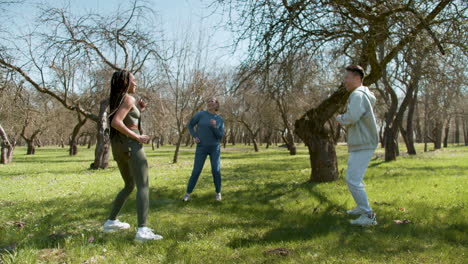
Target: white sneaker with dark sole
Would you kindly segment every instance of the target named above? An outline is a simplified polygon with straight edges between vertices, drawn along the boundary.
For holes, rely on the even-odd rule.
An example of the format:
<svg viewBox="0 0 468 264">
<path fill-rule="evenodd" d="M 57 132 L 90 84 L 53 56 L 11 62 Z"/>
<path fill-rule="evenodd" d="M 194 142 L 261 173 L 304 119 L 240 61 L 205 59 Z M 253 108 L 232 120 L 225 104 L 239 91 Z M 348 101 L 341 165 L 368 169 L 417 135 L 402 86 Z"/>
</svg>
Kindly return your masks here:
<svg viewBox="0 0 468 264">
<path fill-rule="evenodd" d="M 354 220 L 350 221 L 351 224 L 354 225 L 366 226 L 377 225 L 376 216 L 376 214 L 374 213 L 372 214 L 364 214 L 360 215 L 360 217 Z"/>
<path fill-rule="evenodd" d="M 144 242 L 152 240 L 162 240 L 163 238 L 162 236 L 157 234 L 153 233 L 153 230 L 147 227 L 140 227 L 142 228 L 138 228 L 138 230 L 135 236 L 135 241 L 140 242 Z"/>
<path fill-rule="evenodd" d="M 127 223 L 122 222 L 117 219 L 115 220 L 107 220 L 103 226 L 103 232 L 108 233 L 109 233 L 121 230 L 125 230 L 130 228 L 130 225 Z"/>
<path fill-rule="evenodd" d="M 182 201 L 186 202 L 190 201 L 191 197 L 190 198 L 190 194 L 186 193 L 182 199 Z"/>
</svg>

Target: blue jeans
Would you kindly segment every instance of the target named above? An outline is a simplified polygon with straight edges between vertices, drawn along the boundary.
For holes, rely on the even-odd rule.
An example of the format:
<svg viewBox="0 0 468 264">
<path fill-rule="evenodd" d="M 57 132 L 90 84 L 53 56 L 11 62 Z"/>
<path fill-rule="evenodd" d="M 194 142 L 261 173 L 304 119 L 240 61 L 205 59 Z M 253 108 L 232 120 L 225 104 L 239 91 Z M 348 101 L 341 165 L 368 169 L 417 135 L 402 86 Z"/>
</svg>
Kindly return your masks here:
<svg viewBox="0 0 468 264">
<path fill-rule="evenodd" d="M 195 155 L 193 171 L 188 183 L 187 189 L 187 193 L 191 194 L 194 189 L 200 175 L 204 166 L 204 164 L 208 155 L 210 156 L 211 168 L 214 183 L 216 192 L 219 193 L 221 192 L 221 183 L 220 160 L 220 144 L 214 145 L 205 145 L 197 144 Z"/>
</svg>

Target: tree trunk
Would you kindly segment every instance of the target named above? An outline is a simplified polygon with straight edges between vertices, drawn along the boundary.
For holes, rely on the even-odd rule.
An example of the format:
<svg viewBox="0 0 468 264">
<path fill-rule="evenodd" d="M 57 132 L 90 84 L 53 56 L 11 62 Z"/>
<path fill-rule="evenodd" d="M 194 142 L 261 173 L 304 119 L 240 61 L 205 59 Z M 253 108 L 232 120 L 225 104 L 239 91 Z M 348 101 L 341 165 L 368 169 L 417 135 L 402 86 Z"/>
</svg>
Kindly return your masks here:
<svg viewBox="0 0 468 264">
<path fill-rule="evenodd" d="M 100 102 L 100 108 L 97 125 L 97 133 L 96 137 L 97 139 L 95 151 L 95 160 L 90 166 L 91 169 L 104 169 L 108 167 L 109 153 L 110 144 L 108 123 L 106 110 L 109 104 L 109 99 L 105 99 Z"/>
<path fill-rule="evenodd" d="M 92 145 L 94 139 L 94 135 L 90 135 L 89 138 L 87 149 L 90 149 Z"/>
<path fill-rule="evenodd" d="M 417 103 L 418 86 L 416 86 L 414 90 L 414 94 L 409 102 L 407 118 L 406 122 L 407 124 L 405 130 L 402 126 L 400 129 L 407 148 L 407 153 L 410 155 L 416 155 L 416 150 L 414 144 L 413 118 L 415 109 L 416 101 Z"/>
<path fill-rule="evenodd" d="M 21 135 L 25 141 L 27 146 L 27 155 L 34 155 L 35 153 L 35 137 L 41 132 L 38 130 L 36 130 L 30 138 L 27 138 L 23 132 L 22 135 Z"/>
<path fill-rule="evenodd" d="M 467 146 L 468 146 L 468 119 L 467 121 L 466 116 L 463 116 L 462 123 L 463 123 L 463 127 L 464 141 L 464 145 Z"/>
<path fill-rule="evenodd" d="M 230 141 L 230 143 L 234 146 L 236 143 L 236 139 L 237 133 L 238 132 L 234 132 L 234 129 L 232 134 L 231 132 Z M 235 130 L 237 131 L 237 129 Z"/>
<path fill-rule="evenodd" d="M 228 135 L 223 137 L 222 140 L 223 148 L 226 148 L 227 143 L 227 139 L 230 133 L 231 133 L 233 132 L 230 130 L 228 131 L 229 133 Z"/>
<path fill-rule="evenodd" d="M 268 149 L 272 144 L 272 140 L 273 132 L 270 128 L 265 138 L 266 143 L 266 147 L 264 148 Z"/>
<path fill-rule="evenodd" d="M 460 121 L 459 123 L 460 119 L 459 116 L 455 116 L 455 128 L 454 143 L 458 145 L 459 145 L 460 141 Z"/>
<path fill-rule="evenodd" d="M 421 122 L 421 117 L 419 111 L 419 104 L 416 99 L 415 106 L 415 111 L 416 121 L 415 119 L 416 125 L 416 132 L 415 130 L 416 136 L 416 143 L 423 143 L 423 136 Z"/>
<path fill-rule="evenodd" d="M 190 135 L 186 136 L 185 142 L 185 146 L 188 147 L 189 145 L 192 146 L 193 142 L 191 135 L 189 134 Z"/>
<path fill-rule="evenodd" d="M 397 129 L 390 127 L 386 127 L 384 132 L 385 160 L 386 161 L 391 161 L 396 160 L 397 154 L 397 149 L 396 142 L 395 138 L 397 137 L 398 131 L 394 131 Z"/>
<path fill-rule="evenodd" d="M 0 137 L 2 140 L 1 149 L 1 153 L 0 164 L 6 164 L 11 162 L 12 160 L 12 156 L 14 148 L 14 144 L 10 143 L 9 139 L 7 134 L 1 125 L 0 123 Z"/>
<path fill-rule="evenodd" d="M 259 151 L 258 145 L 256 140 L 258 133 L 259 135 L 260 128 L 256 128 L 258 129 L 254 132 L 247 122 L 243 121 L 245 120 L 240 120 L 241 123 L 244 124 L 244 125 L 247 130 L 249 134 L 250 138 L 246 137 L 247 140 L 248 138 L 248 144 L 250 147 L 250 141 L 251 139 L 254 146 L 254 151 L 257 152 Z"/>
<path fill-rule="evenodd" d="M 428 150 L 428 136 L 429 138 L 428 131 L 428 101 L 427 103 L 428 99 L 427 93 L 425 96 L 424 113 L 424 132 L 423 136 L 424 146 L 424 152 L 427 152 Z"/>
<path fill-rule="evenodd" d="M 33 155 L 35 154 L 35 150 L 34 141 L 32 140 L 26 140 L 25 138 L 27 145 L 27 155 Z"/>
<path fill-rule="evenodd" d="M 293 135 L 288 129 L 285 134 L 287 135 L 283 136 L 283 140 L 284 140 L 288 150 L 289 150 L 290 155 L 296 155 L 297 151 L 296 144 L 295 146 L 294 139 Z"/>
<path fill-rule="evenodd" d="M 173 158 L 173 163 L 177 163 L 178 159 L 178 157 L 180 146 L 182 142 L 183 136 L 183 134 L 180 134 L 176 144 L 176 147 Z"/>
<path fill-rule="evenodd" d="M 70 138 L 70 142 L 69 155 L 72 156 L 76 155 L 78 151 L 78 140 L 77 138 L 81 128 L 84 126 L 87 120 L 87 118 L 86 117 L 82 118 L 80 113 L 77 113 L 78 117 L 78 122 L 75 126 L 73 130 Z"/>
<path fill-rule="evenodd" d="M 435 125 L 433 131 L 434 145 L 434 149 L 441 149 L 442 147 L 442 141 L 443 127 L 443 123 L 439 120 L 438 119 L 435 123 Z"/>
<path fill-rule="evenodd" d="M 396 147 L 395 143 L 398 132 L 397 125 L 398 127 L 398 122 L 396 122 L 395 117 L 397 115 L 398 103 L 398 99 L 396 93 L 392 89 L 384 77 L 384 82 L 386 91 L 390 94 L 391 99 L 390 103 L 391 103 L 389 110 L 385 116 L 385 123 L 384 134 L 383 138 L 385 151 L 384 157 L 386 162 L 392 161 L 396 160 L 397 154 Z"/>
<path fill-rule="evenodd" d="M 155 137 L 154 135 L 151 140 L 151 145 L 153 152 L 155 149 L 155 142 L 157 139 L 156 135 Z"/>
<path fill-rule="evenodd" d="M 446 148 L 448 147 L 448 141 L 450 126 L 450 117 L 447 121 L 445 128 L 445 132 L 443 142 L 443 147 Z"/>
<path fill-rule="evenodd" d="M 319 106 L 308 111 L 299 119 L 295 123 L 295 132 L 298 136 L 307 146 L 309 150 L 311 169 L 310 181 L 317 182 L 326 182 L 338 180 L 338 173 L 337 160 L 335 148 L 336 142 L 336 131 L 338 127 L 335 121 L 330 120 L 333 116 L 347 101 L 349 94 L 342 85 L 338 90 L 334 92 L 331 96 L 322 102 Z"/>
<path fill-rule="evenodd" d="M 185 134 L 187 130 L 187 127 L 185 126 L 183 126 L 182 131 L 180 131 L 177 139 L 175 152 L 174 153 L 173 159 L 173 163 L 177 163 L 178 162 L 178 158 L 180 146 L 181 145 Z M 189 138 L 191 138 L 190 136 Z"/>
<path fill-rule="evenodd" d="M 382 122 L 379 130 L 379 139 L 381 147 L 382 148 L 384 148 L 384 139 L 383 135 L 384 127 L 384 122 Z"/>
<path fill-rule="evenodd" d="M 254 147 L 254 151 L 256 152 L 259 152 L 259 147 L 258 146 L 255 138 L 252 138 L 253 143 Z"/>
</svg>

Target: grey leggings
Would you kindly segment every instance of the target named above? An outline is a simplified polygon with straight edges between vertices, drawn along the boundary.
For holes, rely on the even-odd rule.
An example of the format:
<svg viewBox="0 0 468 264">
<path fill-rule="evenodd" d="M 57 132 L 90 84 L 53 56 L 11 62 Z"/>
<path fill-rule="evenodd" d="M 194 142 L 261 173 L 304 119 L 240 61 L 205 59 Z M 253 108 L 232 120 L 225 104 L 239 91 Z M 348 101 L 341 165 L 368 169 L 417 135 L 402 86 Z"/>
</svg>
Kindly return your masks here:
<svg viewBox="0 0 468 264">
<path fill-rule="evenodd" d="M 114 200 L 112 210 L 109 217 L 110 220 L 115 220 L 119 212 L 130 194 L 134 189 L 136 184 L 137 190 L 136 201 L 137 205 L 138 227 L 142 227 L 146 226 L 149 207 L 149 193 L 148 170 L 148 165 L 145 153 L 142 144 L 134 140 L 119 134 L 111 138 L 111 144 L 113 156 L 118 165 L 120 172 L 125 184 L 124 188 L 120 191 Z"/>
</svg>

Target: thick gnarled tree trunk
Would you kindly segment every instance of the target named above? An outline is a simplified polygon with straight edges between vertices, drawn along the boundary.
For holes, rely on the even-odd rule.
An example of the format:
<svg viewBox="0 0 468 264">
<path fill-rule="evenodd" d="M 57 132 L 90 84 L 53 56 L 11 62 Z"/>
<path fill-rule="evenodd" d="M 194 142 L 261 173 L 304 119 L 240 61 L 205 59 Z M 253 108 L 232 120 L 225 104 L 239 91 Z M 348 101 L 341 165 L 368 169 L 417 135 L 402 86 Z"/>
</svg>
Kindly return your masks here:
<svg viewBox="0 0 468 264">
<path fill-rule="evenodd" d="M 78 122 L 75 126 L 73 130 L 70 138 L 70 142 L 69 155 L 71 156 L 75 156 L 78 152 L 78 144 L 77 139 L 78 141 L 78 135 L 80 130 L 85 124 L 87 120 L 87 118 L 86 117 L 82 117 L 80 113 L 79 112 L 77 113 L 78 117 Z"/>
<path fill-rule="evenodd" d="M 91 169 L 104 169 L 108 167 L 109 153 L 110 144 L 108 123 L 107 118 L 107 114 L 106 110 L 109 104 L 109 99 L 105 99 L 100 102 L 100 109 L 98 118 L 97 123 L 97 139 L 95 153 L 95 160 L 90 166 Z"/>
<path fill-rule="evenodd" d="M 33 133 L 29 136 L 26 135 L 26 129 L 28 126 L 30 122 L 30 118 L 26 118 L 22 130 L 20 134 L 21 136 L 25 141 L 27 145 L 27 155 L 34 155 L 35 153 L 35 142 L 36 138 L 41 132 L 42 128 L 37 128 L 37 129 L 33 131 Z"/>
<path fill-rule="evenodd" d="M 1 151 L 0 164 L 6 164 L 11 162 L 14 148 L 14 144 L 13 144 L 9 141 L 7 133 L 5 131 L 1 125 L 0 123 L 0 138 L 2 141 L 1 147 Z"/>
<path fill-rule="evenodd" d="M 336 112 L 346 103 L 350 93 L 342 86 L 338 90 L 333 93 L 329 98 L 325 100 L 316 108 L 309 110 L 299 119 L 295 123 L 295 132 L 307 146 L 309 151 L 311 166 L 311 172 L 310 181 L 317 182 L 327 182 L 337 180 L 339 175 L 335 148 L 339 127 L 335 120 L 331 120 Z"/>
</svg>

